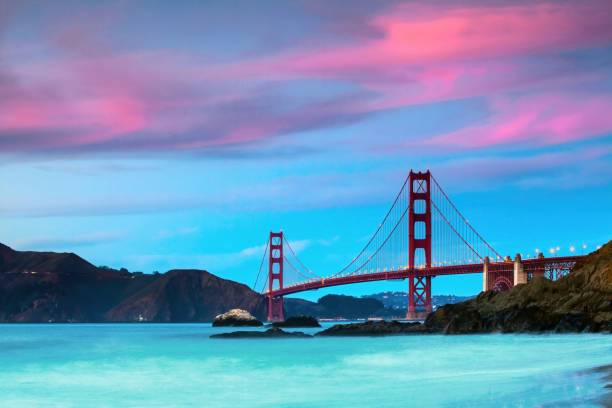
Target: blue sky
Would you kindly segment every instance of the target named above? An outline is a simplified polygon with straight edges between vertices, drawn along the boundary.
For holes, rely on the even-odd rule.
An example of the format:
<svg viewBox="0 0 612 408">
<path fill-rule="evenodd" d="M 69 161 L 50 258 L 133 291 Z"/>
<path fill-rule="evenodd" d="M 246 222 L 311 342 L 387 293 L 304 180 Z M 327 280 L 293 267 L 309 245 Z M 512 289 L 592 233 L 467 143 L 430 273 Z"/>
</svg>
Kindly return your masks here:
<svg viewBox="0 0 612 408">
<path fill-rule="evenodd" d="M 401 2 L 298 2 L 184 2 L 175 7 L 165 2 L 48 3 L 0 2 L 0 241 L 20 250 L 74 251 L 95 264 L 152 272 L 178 268 L 199 268 L 252 285 L 269 230 L 283 229 L 311 270 L 323 276 L 336 272 L 356 254 L 381 220 L 409 170 L 429 169 L 480 233 L 502 254 L 527 253 L 559 246 L 565 254 L 571 245 L 593 248 L 609 240 L 612 223 L 612 51 L 611 7 L 605 2 L 464 2 L 461 6 L 451 3 Z M 433 294 L 473 294 L 480 290 L 480 275 L 435 278 Z M 326 293 L 364 294 L 380 290 L 405 290 L 406 282 L 384 282 L 334 288 L 302 295 L 313 300 Z"/>
</svg>

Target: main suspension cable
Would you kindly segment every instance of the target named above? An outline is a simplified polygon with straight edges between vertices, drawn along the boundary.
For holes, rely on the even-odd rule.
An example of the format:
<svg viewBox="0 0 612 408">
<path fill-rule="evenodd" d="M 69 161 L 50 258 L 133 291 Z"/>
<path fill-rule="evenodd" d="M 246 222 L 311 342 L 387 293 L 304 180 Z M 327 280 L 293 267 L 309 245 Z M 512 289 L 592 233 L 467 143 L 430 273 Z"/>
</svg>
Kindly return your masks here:
<svg viewBox="0 0 612 408">
<path fill-rule="evenodd" d="M 253 286 L 253 290 L 256 291 L 257 281 L 258 283 L 259 279 L 265 260 L 268 249 L 269 242 L 267 240 L 264 253 L 260 264 L 258 273 Z"/>
</svg>

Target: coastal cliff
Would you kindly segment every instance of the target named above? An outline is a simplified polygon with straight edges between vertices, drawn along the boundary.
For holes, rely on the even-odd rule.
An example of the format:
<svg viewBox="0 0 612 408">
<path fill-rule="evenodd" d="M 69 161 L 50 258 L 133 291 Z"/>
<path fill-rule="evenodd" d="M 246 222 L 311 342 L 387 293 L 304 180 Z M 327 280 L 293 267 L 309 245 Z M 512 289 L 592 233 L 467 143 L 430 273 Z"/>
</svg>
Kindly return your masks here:
<svg viewBox="0 0 612 408">
<path fill-rule="evenodd" d="M 521 332 L 541 332 L 545 331 L 568 332 L 583 332 L 612 331 L 612 240 L 598 250 L 585 257 L 576 265 L 568 276 L 554 282 L 541 277 L 534 278 L 531 282 L 517 286 L 508 291 L 499 293 L 491 291 L 481 293 L 477 298 L 464 302 L 443 306 L 428 316 L 424 325 L 431 331 L 449 333 Z"/>
</svg>

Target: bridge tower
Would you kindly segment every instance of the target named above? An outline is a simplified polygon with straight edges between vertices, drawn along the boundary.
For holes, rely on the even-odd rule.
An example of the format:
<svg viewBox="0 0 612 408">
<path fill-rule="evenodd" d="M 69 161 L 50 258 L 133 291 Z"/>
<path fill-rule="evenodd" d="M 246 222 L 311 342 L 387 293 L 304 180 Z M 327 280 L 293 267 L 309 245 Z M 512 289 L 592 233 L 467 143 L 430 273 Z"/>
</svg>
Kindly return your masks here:
<svg viewBox="0 0 612 408">
<path fill-rule="evenodd" d="M 431 175 L 429 170 L 425 172 L 415 172 L 411 170 L 409 174 L 410 191 L 409 196 L 409 210 L 408 225 L 409 231 L 408 266 L 411 271 L 409 279 L 407 319 L 416 319 L 418 312 L 428 313 L 432 311 L 431 296 L 431 276 L 419 275 L 419 267 L 431 268 L 432 238 L 431 211 Z M 415 265 L 415 259 L 419 260 L 419 264 Z"/>
<path fill-rule="evenodd" d="M 283 289 L 283 231 L 279 232 L 270 232 L 269 241 L 269 265 L 268 288 L 268 293 L 271 293 L 274 289 Z M 268 321 L 284 321 L 284 304 L 282 296 L 273 296 L 270 294 L 268 297 Z"/>
</svg>

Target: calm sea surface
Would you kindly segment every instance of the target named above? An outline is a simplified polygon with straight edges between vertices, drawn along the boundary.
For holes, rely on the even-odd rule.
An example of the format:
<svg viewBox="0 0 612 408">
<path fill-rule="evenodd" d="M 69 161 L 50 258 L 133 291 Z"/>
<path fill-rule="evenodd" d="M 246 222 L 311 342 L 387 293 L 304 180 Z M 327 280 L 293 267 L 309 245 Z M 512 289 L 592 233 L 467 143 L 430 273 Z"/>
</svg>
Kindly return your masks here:
<svg viewBox="0 0 612 408">
<path fill-rule="evenodd" d="M 81 407 L 98 406 L 119 407 L 166 406 L 231 407 L 300 407 L 515 406 L 595 406 L 605 392 L 599 374 L 589 373 L 587 369 L 612 363 L 612 335 L 516 335 L 416 336 L 373 338 L 329 338 L 270 340 L 215 340 L 207 338 L 210 334 L 230 330 L 213 328 L 205 324 L 183 325 L 126 324 L 122 325 L 0 325 L 0 407 L 67 406 Z"/>
</svg>

